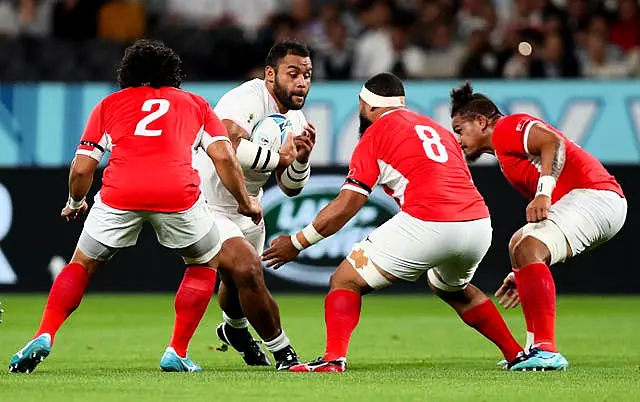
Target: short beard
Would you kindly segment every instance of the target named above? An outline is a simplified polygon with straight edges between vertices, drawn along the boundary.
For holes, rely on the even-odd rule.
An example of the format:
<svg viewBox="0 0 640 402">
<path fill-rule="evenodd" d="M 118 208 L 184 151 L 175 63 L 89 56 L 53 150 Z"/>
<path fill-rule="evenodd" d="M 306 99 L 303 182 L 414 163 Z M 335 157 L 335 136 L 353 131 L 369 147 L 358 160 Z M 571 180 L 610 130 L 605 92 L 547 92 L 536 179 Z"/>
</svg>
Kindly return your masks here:
<svg viewBox="0 0 640 402">
<path fill-rule="evenodd" d="M 277 76 L 274 81 L 273 91 L 276 98 L 283 106 L 289 110 L 299 110 L 303 107 L 306 100 L 306 96 L 301 105 L 298 106 L 292 99 L 292 95 L 289 94 L 286 89 L 280 86 Z"/>
<path fill-rule="evenodd" d="M 359 133 L 361 138 L 362 136 L 365 132 L 373 123 L 369 120 L 362 114 L 360 114 L 359 117 Z"/>
<path fill-rule="evenodd" d="M 469 155 L 468 156 L 465 152 L 464 156 L 467 163 L 472 163 L 477 161 L 482 155 L 482 153 L 477 153 Z"/>
</svg>

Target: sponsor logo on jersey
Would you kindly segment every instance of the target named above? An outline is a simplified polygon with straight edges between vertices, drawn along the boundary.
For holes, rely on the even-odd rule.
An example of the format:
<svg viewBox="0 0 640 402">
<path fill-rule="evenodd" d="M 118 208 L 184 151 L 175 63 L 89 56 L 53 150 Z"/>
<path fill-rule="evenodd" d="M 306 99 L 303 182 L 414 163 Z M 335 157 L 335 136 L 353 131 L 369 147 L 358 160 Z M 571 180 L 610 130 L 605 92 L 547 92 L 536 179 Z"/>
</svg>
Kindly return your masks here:
<svg viewBox="0 0 640 402">
<path fill-rule="evenodd" d="M 310 286 L 327 286 L 331 275 L 343 259 L 351 253 L 353 245 L 365 239 L 369 233 L 393 216 L 398 210 L 397 204 L 380 189 L 376 189 L 371 194 L 367 202 L 352 220 L 336 234 L 305 250 L 295 260 L 275 271 L 266 271 L 286 280 Z M 336 197 L 344 182 L 344 175 L 312 175 L 310 180 L 299 197 L 287 198 L 276 185 L 265 191 L 262 201 L 267 232 L 266 239 L 266 248 L 275 237 L 283 234 L 290 234 L 302 229 L 312 221 L 320 210 Z"/>
</svg>

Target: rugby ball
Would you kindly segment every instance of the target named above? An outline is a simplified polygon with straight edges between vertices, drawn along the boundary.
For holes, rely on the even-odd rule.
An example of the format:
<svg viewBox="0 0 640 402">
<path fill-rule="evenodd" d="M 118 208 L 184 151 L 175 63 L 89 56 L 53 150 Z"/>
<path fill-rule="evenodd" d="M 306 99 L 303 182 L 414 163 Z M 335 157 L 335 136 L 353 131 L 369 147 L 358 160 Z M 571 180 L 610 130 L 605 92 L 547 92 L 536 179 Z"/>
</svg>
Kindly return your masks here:
<svg viewBox="0 0 640 402">
<path fill-rule="evenodd" d="M 251 134 L 250 140 L 258 145 L 265 147 L 275 152 L 279 151 L 282 144 L 285 140 L 288 133 L 294 131 L 292 123 L 287 117 L 281 114 L 273 114 L 266 117 L 255 126 Z"/>
</svg>

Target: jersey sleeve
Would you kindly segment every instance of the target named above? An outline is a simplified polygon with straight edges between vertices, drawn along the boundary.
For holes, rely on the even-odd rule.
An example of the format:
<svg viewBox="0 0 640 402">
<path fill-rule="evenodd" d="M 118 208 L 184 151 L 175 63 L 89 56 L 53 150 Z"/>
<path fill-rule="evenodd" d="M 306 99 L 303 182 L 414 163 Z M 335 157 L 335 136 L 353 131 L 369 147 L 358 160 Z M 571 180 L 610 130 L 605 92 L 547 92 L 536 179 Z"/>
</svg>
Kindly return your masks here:
<svg viewBox="0 0 640 402">
<path fill-rule="evenodd" d="M 215 113 L 206 101 L 203 101 L 206 103 L 202 106 L 204 111 L 204 120 L 199 140 L 196 145 L 196 149 L 199 145 L 206 153 L 207 148 L 213 143 L 219 141 L 225 141 L 230 142 L 226 129 L 219 118 L 217 117 Z"/>
<path fill-rule="evenodd" d="M 264 103 L 263 94 L 255 90 L 249 86 L 241 86 L 235 88 L 228 92 L 219 100 L 214 109 L 215 113 L 220 120 L 231 120 L 243 129 L 250 135 L 255 126 L 264 116 Z"/>
<path fill-rule="evenodd" d="M 105 152 L 111 150 L 111 139 L 104 126 L 104 120 L 102 114 L 102 109 L 103 103 L 101 102 L 94 107 L 90 114 L 78 147 L 76 151 L 76 155 L 86 155 L 100 162 Z"/>
<path fill-rule="evenodd" d="M 529 155 L 528 145 L 527 147 L 529 133 L 532 127 L 537 124 L 544 124 L 540 121 L 532 116 L 520 114 L 522 115 L 514 115 L 506 116 L 499 120 L 494 129 L 493 142 L 497 153 L 505 154 L 524 155 Z"/>
<path fill-rule="evenodd" d="M 369 196 L 379 179 L 380 172 L 373 141 L 370 136 L 362 139 L 355 148 L 349 166 L 349 172 L 343 185 L 341 190 L 349 190 L 357 192 L 366 196 Z"/>
</svg>

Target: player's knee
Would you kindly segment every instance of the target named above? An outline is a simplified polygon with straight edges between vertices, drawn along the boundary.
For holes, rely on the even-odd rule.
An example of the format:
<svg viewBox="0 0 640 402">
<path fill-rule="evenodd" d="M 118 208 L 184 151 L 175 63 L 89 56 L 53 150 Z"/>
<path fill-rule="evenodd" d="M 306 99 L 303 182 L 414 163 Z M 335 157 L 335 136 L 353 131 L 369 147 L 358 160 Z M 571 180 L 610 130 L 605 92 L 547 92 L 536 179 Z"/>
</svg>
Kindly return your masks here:
<svg viewBox="0 0 640 402">
<path fill-rule="evenodd" d="M 358 275 L 352 268 L 348 269 L 346 265 L 345 266 L 343 262 L 338 268 L 331 276 L 329 282 L 331 290 L 341 289 L 353 291 L 360 294 L 364 287 Z"/>
<path fill-rule="evenodd" d="M 514 233 L 511 238 L 509 242 L 508 248 L 509 254 L 511 261 L 515 260 L 514 259 L 514 251 L 518 243 L 522 238 L 522 229 L 520 229 Z"/>
<path fill-rule="evenodd" d="M 233 280 L 238 287 L 252 287 L 258 284 L 262 275 L 262 265 L 259 256 L 255 255 L 250 255 L 237 260 L 233 270 Z"/>
<path fill-rule="evenodd" d="M 546 245 L 536 238 L 530 236 L 526 236 L 519 241 L 517 243 L 513 248 L 512 257 L 511 261 L 514 268 L 520 268 L 533 263 L 541 262 L 548 263 L 550 254 Z"/>
</svg>

